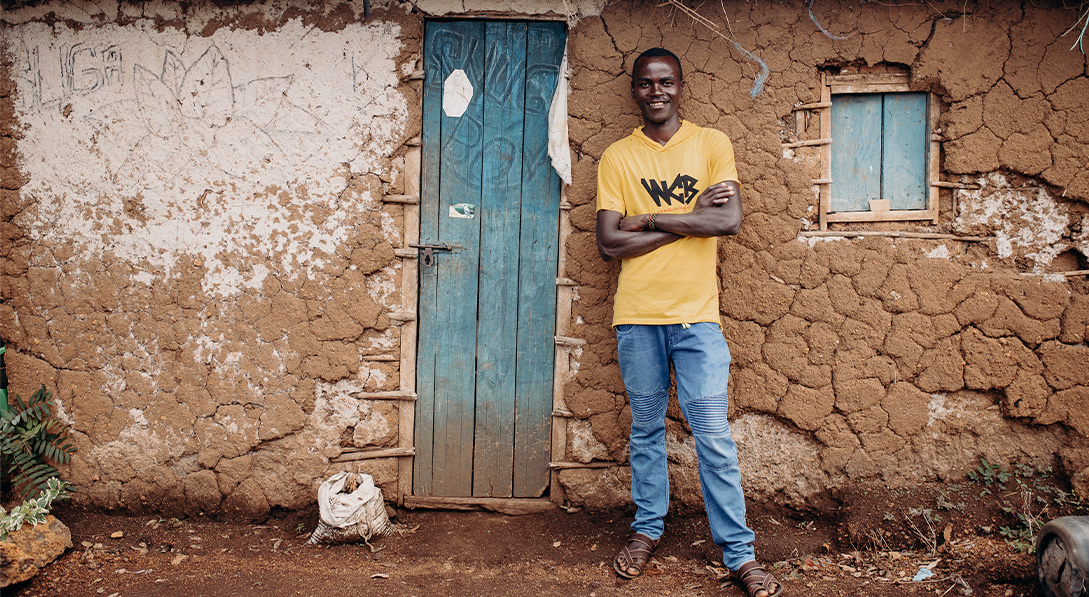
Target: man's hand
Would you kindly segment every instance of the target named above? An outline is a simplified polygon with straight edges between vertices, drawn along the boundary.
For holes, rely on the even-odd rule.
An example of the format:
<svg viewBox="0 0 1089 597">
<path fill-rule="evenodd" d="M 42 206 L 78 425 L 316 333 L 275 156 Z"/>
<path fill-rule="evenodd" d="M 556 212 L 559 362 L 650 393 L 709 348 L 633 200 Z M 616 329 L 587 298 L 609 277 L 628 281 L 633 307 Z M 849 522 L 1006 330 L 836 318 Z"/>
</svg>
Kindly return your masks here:
<svg viewBox="0 0 1089 597">
<path fill-rule="evenodd" d="M 728 182 L 721 182 L 712 185 L 703 191 L 697 199 L 694 210 L 698 210 L 713 207 L 718 207 L 727 203 L 736 194 L 735 185 Z"/>
</svg>

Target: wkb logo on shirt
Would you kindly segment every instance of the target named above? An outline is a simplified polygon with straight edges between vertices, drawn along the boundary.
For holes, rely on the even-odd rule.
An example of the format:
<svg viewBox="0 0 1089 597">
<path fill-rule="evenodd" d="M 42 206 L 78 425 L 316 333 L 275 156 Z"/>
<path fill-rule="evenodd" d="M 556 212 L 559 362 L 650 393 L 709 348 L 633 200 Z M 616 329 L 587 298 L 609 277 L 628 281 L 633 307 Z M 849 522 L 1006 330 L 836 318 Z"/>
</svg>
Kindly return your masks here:
<svg viewBox="0 0 1089 597">
<path fill-rule="evenodd" d="M 672 183 L 668 187 L 665 180 L 647 179 L 641 179 L 641 184 L 654 201 L 657 206 L 661 208 L 663 200 L 668 205 L 672 205 L 674 200 L 682 204 L 689 204 L 700 190 L 695 187 L 698 180 L 688 175 L 678 174 Z"/>
</svg>

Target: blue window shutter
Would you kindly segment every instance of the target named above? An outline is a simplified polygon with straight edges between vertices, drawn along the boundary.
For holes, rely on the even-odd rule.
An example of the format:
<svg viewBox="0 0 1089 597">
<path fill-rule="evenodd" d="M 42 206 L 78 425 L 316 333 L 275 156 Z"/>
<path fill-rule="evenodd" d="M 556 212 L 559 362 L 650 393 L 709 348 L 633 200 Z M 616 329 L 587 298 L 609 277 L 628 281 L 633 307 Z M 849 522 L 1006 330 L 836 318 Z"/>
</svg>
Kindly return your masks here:
<svg viewBox="0 0 1089 597">
<path fill-rule="evenodd" d="M 889 93 L 884 95 L 882 169 L 882 198 L 889 199 L 892 210 L 921 210 L 926 208 L 927 95 L 923 93 Z"/>
<path fill-rule="evenodd" d="M 834 96 L 831 109 L 831 128 L 833 138 L 831 156 L 832 194 L 830 212 L 853 212 L 869 210 L 869 200 L 881 198 L 882 94 L 844 94 Z"/>
<path fill-rule="evenodd" d="M 868 212 L 870 199 L 888 199 L 892 210 L 926 210 L 927 170 L 927 93 L 869 93 L 865 94 L 839 94 L 834 96 L 831 112 L 833 142 L 831 152 L 832 193 L 830 212 Z"/>
</svg>

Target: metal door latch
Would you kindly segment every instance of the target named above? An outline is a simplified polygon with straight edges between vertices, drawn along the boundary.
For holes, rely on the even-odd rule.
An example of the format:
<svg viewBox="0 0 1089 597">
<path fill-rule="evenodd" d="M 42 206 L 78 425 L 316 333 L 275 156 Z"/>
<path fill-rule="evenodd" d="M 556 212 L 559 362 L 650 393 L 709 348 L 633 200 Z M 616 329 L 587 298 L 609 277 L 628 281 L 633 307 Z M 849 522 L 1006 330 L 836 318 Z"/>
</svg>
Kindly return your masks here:
<svg viewBox="0 0 1089 597">
<path fill-rule="evenodd" d="M 419 254 L 422 265 L 427 266 L 433 266 L 435 263 L 435 254 L 441 252 L 459 252 L 465 248 L 459 243 L 448 243 L 444 244 L 434 243 L 409 243 L 410 247 L 419 249 Z"/>
</svg>

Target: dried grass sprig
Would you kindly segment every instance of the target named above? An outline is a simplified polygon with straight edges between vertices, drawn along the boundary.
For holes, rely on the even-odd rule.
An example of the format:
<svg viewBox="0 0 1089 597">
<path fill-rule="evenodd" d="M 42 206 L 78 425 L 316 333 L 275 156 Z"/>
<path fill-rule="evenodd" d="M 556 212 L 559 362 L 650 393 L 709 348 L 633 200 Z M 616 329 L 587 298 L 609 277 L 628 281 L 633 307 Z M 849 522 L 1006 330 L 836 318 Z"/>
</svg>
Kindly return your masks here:
<svg viewBox="0 0 1089 597">
<path fill-rule="evenodd" d="M 750 91 L 750 97 L 755 98 L 762 94 L 765 81 L 770 74 L 770 69 L 764 61 L 754 54 L 743 48 L 734 36 L 724 6 L 721 8 L 730 34 L 723 32 L 715 22 L 702 15 L 695 9 L 685 5 L 678 0 L 664 0 L 661 5 L 669 4 L 687 15 L 698 23 L 708 28 L 716 35 L 732 43 L 737 50 L 747 59 L 760 65 L 760 73 L 755 77 L 753 85 Z"/>
<path fill-rule="evenodd" d="M 1081 23 L 1081 30 L 1075 42 L 1070 49 L 1079 48 L 1085 55 L 1084 40 L 1086 33 L 1089 28 L 1089 3 L 1083 3 L 1083 6 L 1086 6 L 1086 10 L 1082 12 L 1075 24 L 1062 34 L 1060 37 L 1064 36 L 1075 30 Z"/>
</svg>

